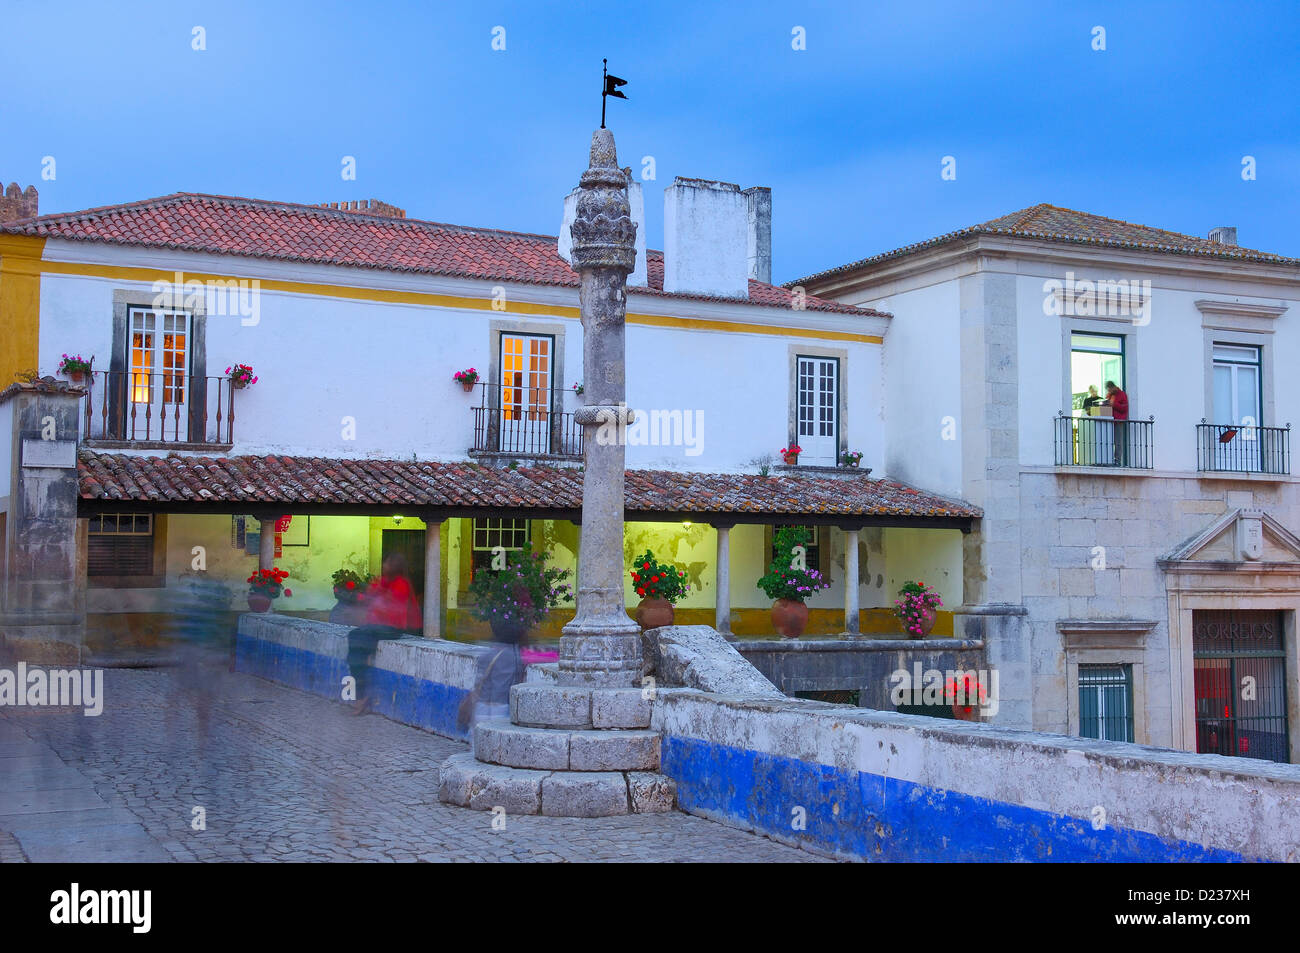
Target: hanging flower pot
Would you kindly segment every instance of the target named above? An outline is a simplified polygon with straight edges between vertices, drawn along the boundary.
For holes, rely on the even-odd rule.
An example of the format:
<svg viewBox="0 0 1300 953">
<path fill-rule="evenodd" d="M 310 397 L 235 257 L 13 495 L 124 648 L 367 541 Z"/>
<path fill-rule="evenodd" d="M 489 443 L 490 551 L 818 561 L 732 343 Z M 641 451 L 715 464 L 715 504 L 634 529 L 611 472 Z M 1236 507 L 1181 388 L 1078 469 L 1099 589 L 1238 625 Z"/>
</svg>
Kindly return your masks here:
<svg viewBox="0 0 1300 953">
<path fill-rule="evenodd" d="M 228 375 L 232 385 L 236 389 L 243 389 L 257 382 L 258 377 L 254 376 L 251 365 L 235 364 L 225 370 Z"/>
<path fill-rule="evenodd" d="M 65 353 L 62 357 L 58 368 L 59 372 L 65 373 L 71 383 L 81 383 L 87 375 L 91 373 L 94 358 L 85 361 L 80 355 L 70 356 Z"/>
<path fill-rule="evenodd" d="M 455 381 L 461 384 L 464 391 L 468 393 L 472 392 L 475 385 L 479 378 L 479 374 L 473 367 L 457 372 L 453 375 Z"/>
<path fill-rule="evenodd" d="M 675 616 L 674 605 L 667 598 L 645 598 L 638 604 L 635 616 L 637 622 L 643 631 L 673 624 Z"/>
<path fill-rule="evenodd" d="M 776 600 L 771 611 L 771 617 L 774 628 L 778 634 L 785 638 L 796 639 L 801 637 L 807 626 L 809 615 L 809 609 L 803 602 L 793 599 L 781 598 Z"/>
</svg>

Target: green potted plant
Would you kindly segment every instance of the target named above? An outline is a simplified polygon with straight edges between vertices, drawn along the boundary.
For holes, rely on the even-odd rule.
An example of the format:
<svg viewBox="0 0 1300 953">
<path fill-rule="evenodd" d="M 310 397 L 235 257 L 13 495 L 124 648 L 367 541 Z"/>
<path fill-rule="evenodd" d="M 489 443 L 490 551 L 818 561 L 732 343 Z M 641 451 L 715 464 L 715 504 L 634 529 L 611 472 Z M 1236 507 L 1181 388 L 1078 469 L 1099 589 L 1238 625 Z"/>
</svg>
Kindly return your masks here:
<svg viewBox="0 0 1300 953">
<path fill-rule="evenodd" d="M 908 580 L 898 592 L 900 598 L 895 601 L 894 614 L 902 624 L 905 632 L 909 638 L 918 639 L 925 638 L 933 628 L 937 617 L 936 610 L 943 605 L 941 598 L 936 590 L 922 582 L 916 582 Z"/>
<path fill-rule="evenodd" d="M 816 592 L 829 587 L 830 583 L 817 569 L 808 569 L 803 558 L 812 535 L 806 527 L 788 526 L 777 528 L 775 536 L 775 557 L 771 562 L 767 573 L 758 580 L 757 586 L 775 600 L 771 614 L 773 626 L 780 635 L 787 638 L 799 638 L 807 626 L 809 611 L 804 601 Z M 802 552 L 796 553 L 796 547 L 803 547 Z"/>
<path fill-rule="evenodd" d="M 840 453 L 840 460 L 842 465 L 847 467 L 858 468 L 863 455 L 861 451 L 846 451 Z"/>
<path fill-rule="evenodd" d="M 636 609 L 636 620 L 643 630 L 672 624 L 674 620 L 674 603 L 689 591 L 689 585 L 685 580 L 685 572 L 672 565 L 658 562 L 652 551 L 647 550 L 642 556 L 638 557 L 630 574 L 637 594 L 643 598 Z"/>
<path fill-rule="evenodd" d="M 93 357 L 89 360 L 83 359 L 80 355 L 70 356 L 64 352 L 59 365 L 58 372 L 66 374 L 71 382 L 78 383 L 92 373 Z"/>
<path fill-rule="evenodd" d="M 571 570 L 545 566 L 547 554 L 522 551 L 509 551 L 504 570 L 478 569 L 469 585 L 469 593 L 474 600 L 473 614 L 490 625 L 495 639 L 504 642 L 517 643 L 522 641 L 527 632 L 544 618 L 547 612 L 565 602 L 573 602 L 572 586 L 564 581 L 571 576 Z"/>
<path fill-rule="evenodd" d="M 249 591 L 247 597 L 249 609 L 254 612 L 269 612 L 272 601 L 282 594 L 287 597 L 293 596 L 291 590 L 283 586 L 284 581 L 289 576 L 288 572 L 274 567 L 266 570 L 260 569 L 248 577 Z"/>
</svg>

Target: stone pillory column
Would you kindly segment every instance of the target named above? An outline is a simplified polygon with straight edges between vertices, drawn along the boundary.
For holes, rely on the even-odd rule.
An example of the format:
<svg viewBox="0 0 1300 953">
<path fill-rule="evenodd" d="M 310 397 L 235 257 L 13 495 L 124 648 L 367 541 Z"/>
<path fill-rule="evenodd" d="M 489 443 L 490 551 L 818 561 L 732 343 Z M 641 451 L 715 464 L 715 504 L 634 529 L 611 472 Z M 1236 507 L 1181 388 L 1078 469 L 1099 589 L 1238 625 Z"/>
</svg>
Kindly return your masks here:
<svg viewBox="0 0 1300 953">
<path fill-rule="evenodd" d="M 581 548 L 579 552 L 576 617 L 562 631 L 557 677 L 560 684 L 615 687 L 638 685 L 641 672 L 640 628 L 625 611 L 623 576 L 624 478 L 625 452 L 623 436 L 631 419 L 625 405 L 625 341 L 626 281 L 635 264 L 636 225 L 631 220 L 625 173 L 618 166 L 613 133 L 603 127 L 592 135 L 589 168 L 581 175 L 572 232 L 572 265 L 580 276 L 580 305 L 583 330 L 585 403 L 574 416 L 584 429 L 584 463 Z"/>
</svg>

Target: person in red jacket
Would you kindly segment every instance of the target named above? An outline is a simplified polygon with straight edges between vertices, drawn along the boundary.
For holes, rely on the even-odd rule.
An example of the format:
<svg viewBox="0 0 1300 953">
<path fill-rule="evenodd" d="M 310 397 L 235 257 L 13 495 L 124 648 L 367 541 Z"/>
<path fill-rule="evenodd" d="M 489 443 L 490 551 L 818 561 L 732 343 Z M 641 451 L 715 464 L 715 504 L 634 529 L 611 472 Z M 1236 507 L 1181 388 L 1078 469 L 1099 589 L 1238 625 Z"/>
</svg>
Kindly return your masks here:
<svg viewBox="0 0 1300 953">
<path fill-rule="evenodd" d="M 1126 423 L 1129 417 L 1129 401 L 1125 392 L 1116 385 L 1114 381 L 1106 381 L 1105 386 L 1107 398 L 1101 403 L 1112 408 L 1112 417 L 1115 422 L 1114 427 L 1114 463 L 1117 467 L 1126 465 L 1127 457 L 1127 428 Z"/>
<path fill-rule="evenodd" d="M 406 559 L 400 554 L 392 553 L 383 560 L 380 578 L 371 583 L 365 595 L 367 624 L 351 630 L 348 637 L 348 666 L 355 680 L 356 694 L 355 713 L 359 715 L 368 712 L 374 705 L 371 689 L 373 678 L 373 661 L 379 640 L 400 638 L 408 634 L 420 634 L 422 630 L 421 610 L 410 581 Z"/>
<path fill-rule="evenodd" d="M 408 569 L 405 557 L 397 553 L 392 553 L 383 560 L 381 577 L 370 584 L 365 599 L 368 624 L 388 626 L 417 634 L 423 629 L 419 604 L 408 576 Z"/>
</svg>

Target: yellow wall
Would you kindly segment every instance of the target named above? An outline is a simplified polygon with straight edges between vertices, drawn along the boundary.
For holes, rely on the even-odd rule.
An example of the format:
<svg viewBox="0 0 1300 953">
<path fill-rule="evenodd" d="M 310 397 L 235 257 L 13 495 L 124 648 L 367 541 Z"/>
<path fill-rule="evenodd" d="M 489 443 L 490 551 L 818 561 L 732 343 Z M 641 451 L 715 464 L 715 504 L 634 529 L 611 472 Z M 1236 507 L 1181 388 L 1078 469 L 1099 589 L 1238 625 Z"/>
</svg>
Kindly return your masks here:
<svg viewBox="0 0 1300 953">
<path fill-rule="evenodd" d="M 0 390 L 14 382 L 16 373 L 37 369 L 39 330 L 41 269 L 39 264 L 45 240 L 23 236 L 0 236 L 0 331 L 3 335 L 3 346 L 0 350 Z M 43 373 L 54 373 L 54 368 L 40 369 Z"/>
</svg>

